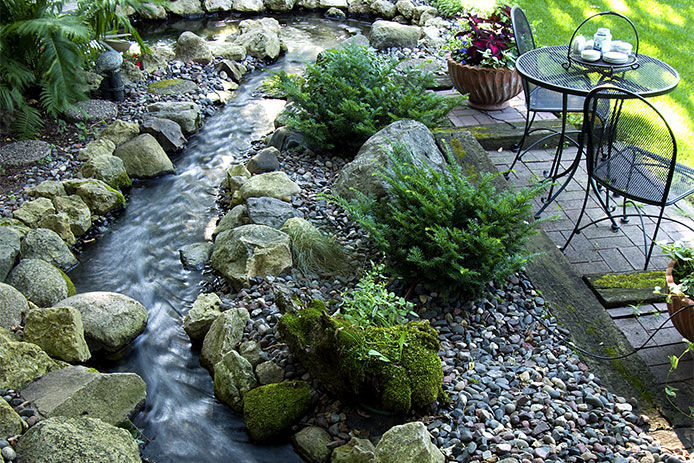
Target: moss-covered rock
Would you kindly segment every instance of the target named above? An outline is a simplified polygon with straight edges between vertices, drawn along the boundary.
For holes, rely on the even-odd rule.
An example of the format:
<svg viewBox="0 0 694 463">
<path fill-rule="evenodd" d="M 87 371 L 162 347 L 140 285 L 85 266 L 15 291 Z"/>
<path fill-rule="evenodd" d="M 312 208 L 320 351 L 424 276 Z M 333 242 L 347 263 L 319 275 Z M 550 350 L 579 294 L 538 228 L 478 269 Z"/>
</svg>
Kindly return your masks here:
<svg viewBox="0 0 694 463">
<path fill-rule="evenodd" d="M 253 389 L 245 394 L 243 402 L 244 418 L 251 438 L 257 442 L 266 442 L 280 435 L 305 415 L 311 407 L 311 390 L 309 385 L 302 381 L 293 381 L 266 385 Z"/>
<path fill-rule="evenodd" d="M 33 343 L 16 341 L 9 335 L 4 334 L 0 329 L 0 389 L 8 389 L 21 390 L 29 383 L 35 379 L 51 371 L 62 368 L 64 364 L 55 361 L 49 357 L 46 353 Z"/>
<path fill-rule="evenodd" d="M 404 413 L 411 409 L 426 406 L 438 398 L 441 387 L 443 374 L 438 353 L 439 347 L 438 336 L 425 320 L 392 327 L 375 327 L 359 328 L 340 318 L 327 316 L 321 302 L 315 301 L 312 305 L 301 310 L 295 314 L 285 313 L 279 321 L 278 328 L 282 337 L 308 370 L 313 372 L 333 393 L 342 396 L 347 395 L 359 401 L 396 413 Z"/>
</svg>

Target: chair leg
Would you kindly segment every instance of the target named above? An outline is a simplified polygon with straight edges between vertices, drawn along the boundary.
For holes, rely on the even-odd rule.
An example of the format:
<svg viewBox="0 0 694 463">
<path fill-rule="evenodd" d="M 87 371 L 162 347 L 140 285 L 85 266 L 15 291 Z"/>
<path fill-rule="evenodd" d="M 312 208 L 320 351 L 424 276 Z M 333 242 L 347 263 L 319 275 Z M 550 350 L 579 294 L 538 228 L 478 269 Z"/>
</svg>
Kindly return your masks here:
<svg viewBox="0 0 694 463">
<path fill-rule="evenodd" d="M 509 176 L 515 165 L 522 157 L 523 153 L 524 155 L 523 149 L 525 142 L 535 118 L 536 112 L 532 111 L 532 117 L 530 116 L 531 111 L 528 109 L 526 109 L 526 118 L 525 123 L 524 132 L 520 141 L 513 161 L 507 170 L 503 175 L 508 180 Z"/>
<path fill-rule="evenodd" d="M 661 224 L 664 212 L 664 207 L 661 207 L 661 209 L 656 225 L 649 249 L 647 253 L 644 267 L 644 271 L 647 269 L 658 234 L 660 225 Z M 645 227 L 644 230 L 645 232 Z"/>
<path fill-rule="evenodd" d="M 570 235 L 565 243 L 560 249 L 563 253 L 565 251 L 574 236 L 575 235 L 580 233 L 580 224 L 586 208 L 590 192 L 592 181 L 590 177 L 587 183 L 586 191 L 582 207 L 576 222 L 575 226 Z"/>
</svg>

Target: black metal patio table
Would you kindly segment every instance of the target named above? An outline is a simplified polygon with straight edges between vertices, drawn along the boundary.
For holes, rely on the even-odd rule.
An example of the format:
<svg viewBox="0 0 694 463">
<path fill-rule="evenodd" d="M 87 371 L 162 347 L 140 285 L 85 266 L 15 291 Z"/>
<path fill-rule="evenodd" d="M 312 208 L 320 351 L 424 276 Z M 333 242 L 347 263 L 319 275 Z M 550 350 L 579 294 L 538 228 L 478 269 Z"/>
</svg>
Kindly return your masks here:
<svg viewBox="0 0 694 463">
<path fill-rule="evenodd" d="M 569 95 L 585 96 L 596 86 L 610 84 L 633 92 L 643 97 L 651 97 L 666 94 L 675 89 L 680 80 L 679 73 L 668 64 L 658 59 L 639 53 L 636 62 L 625 65 L 608 66 L 588 63 L 582 64 L 573 61 L 569 64 L 567 44 L 533 49 L 520 56 L 516 62 L 516 68 L 520 75 L 535 85 L 561 93 L 563 97 L 562 125 L 558 145 L 553 164 L 548 177 L 554 182 L 563 177 L 568 177 L 553 196 L 551 187 L 545 203 L 535 215 L 537 219 L 544 210 L 563 190 L 569 182 L 578 167 L 582 153 L 580 149 L 570 167 L 563 172 L 559 172 L 566 132 L 567 101 Z"/>
</svg>

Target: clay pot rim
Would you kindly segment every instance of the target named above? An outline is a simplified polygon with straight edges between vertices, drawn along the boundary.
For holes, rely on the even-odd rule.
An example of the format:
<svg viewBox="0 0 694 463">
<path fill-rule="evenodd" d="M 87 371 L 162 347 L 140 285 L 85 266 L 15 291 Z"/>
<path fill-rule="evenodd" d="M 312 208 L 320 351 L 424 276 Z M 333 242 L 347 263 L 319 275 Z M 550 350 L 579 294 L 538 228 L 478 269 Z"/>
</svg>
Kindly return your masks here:
<svg viewBox="0 0 694 463">
<path fill-rule="evenodd" d="M 447 60 L 449 63 L 453 63 L 458 66 L 465 68 L 473 69 L 481 71 L 490 72 L 515 72 L 516 70 L 515 66 L 511 68 L 505 67 L 507 66 L 496 68 L 488 67 L 476 65 L 470 65 L 461 63 L 452 58 L 450 51 L 447 55 Z"/>
</svg>

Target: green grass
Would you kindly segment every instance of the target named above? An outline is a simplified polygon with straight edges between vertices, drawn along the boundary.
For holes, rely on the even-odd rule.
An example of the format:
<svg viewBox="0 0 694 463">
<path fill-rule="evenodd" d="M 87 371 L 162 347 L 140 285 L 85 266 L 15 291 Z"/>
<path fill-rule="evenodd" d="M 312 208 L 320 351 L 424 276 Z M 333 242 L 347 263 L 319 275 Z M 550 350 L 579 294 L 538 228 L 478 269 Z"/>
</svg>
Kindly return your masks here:
<svg viewBox="0 0 694 463">
<path fill-rule="evenodd" d="M 543 0 L 518 0 L 517 3 L 522 7 L 533 27 L 538 45 L 555 45 L 568 43 L 572 33 L 581 21 L 593 13 L 610 10 L 618 12 L 628 17 L 634 23 L 639 34 L 640 46 L 639 52 L 661 59 L 675 68 L 681 76 L 679 86 L 671 93 L 650 100 L 663 114 L 675 133 L 678 146 L 678 161 L 690 166 L 694 167 L 694 85 L 693 79 L 694 63 L 692 59 L 694 46 L 694 3 L 687 0 L 670 0 L 658 2 L 654 0 L 627 1 L 623 0 Z M 596 18 L 595 27 L 590 23 L 582 35 L 591 35 L 599 22 L 613 29 L 613 38 L 632 41 L 626 33 L 613 22 Z"/>
</svg>

